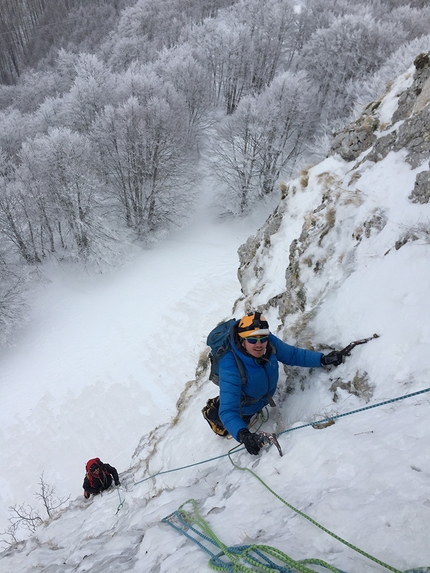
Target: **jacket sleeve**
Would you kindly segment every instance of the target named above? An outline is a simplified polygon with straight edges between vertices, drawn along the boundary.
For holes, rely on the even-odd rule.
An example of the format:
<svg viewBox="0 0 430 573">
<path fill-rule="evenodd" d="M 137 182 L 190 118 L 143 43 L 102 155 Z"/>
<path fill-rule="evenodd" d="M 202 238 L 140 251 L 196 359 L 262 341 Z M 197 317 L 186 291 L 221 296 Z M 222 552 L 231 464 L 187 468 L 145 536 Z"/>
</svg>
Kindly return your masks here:
<svg viewBox="0 0 430 573">
<path fill-rule="evenodd" d="M 287 344 L 277 337 L 272 334 L 270 336 L 270 341 L 275 347 L 277 360 L 285 364 L 293 366 L 310 367 L 321 367 L 321 359 L 323 353 L 313 351 L 292 346 Z"/>
<path fill-rule="evenodd" d="M 104 467 L 112 476 L 115 484 L 118 484 L 119 482 L 119 478 L 117 470 L 112 466 L 108 464 L 104 463 L 103 465 Z"/>
<path fill-rule="evenodd" d="M 233 437 L 237 440 L 237 435 L 240 429 L 247 427 L 240 414 L 240 410 L 242 387 L 242 382 L 236 362 L 232 354 L 229 353 L 225 355 L 220 364 L 220 376 L 219 381 L 220 391 L 220 401 L 219 416 L 224 426 Z"/>
<path fill-rule="evenodd" d="M 91 494 L 96 494 L 100 493 L 100 489 L 93 488 L 90 484 L 90 483 L 87 477 L 85 477 L 84 480 L 83 485 L 83 489 L 87 492 Z"/>
</svg>

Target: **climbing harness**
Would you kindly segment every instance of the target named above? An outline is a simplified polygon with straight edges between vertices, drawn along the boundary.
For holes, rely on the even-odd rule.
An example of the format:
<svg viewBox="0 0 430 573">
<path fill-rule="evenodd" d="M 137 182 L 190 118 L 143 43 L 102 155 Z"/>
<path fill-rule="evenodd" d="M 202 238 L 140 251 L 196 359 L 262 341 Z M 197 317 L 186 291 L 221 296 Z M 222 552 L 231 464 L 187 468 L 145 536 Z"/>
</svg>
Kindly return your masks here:
<svg viewBox="0 0 430 573">
<path fill-rule="evenodd" d="M 208 423 L 214 433 L 229 440 L 233 438 L 232 437 L 222 424 L 219 415 L 220 398 L 218 397 L 208 399 L 207 403 L 201 411 L 204 418 Z M 257 428 L 260 428 L 269 418 L 268 410 L 266 406 L 264 409 L 250 417 L 249 421 L 245 421 L 249 429 L 258 423 Z"/>
<path fill-rule="evenodd" d="M 335 573 L 345 573 L 340 570 L 319 559 L 309 559 L 296 561 L 281 551 L 268 545 L 245 545 L 228 547 L 220 540 L 200 514 L 195 500 L 191 499 L 182 505 L 173 513 L 161 520 L 195 543 L 203 550 L 210 555 L 209 565 L 213 570 L 235 573 L 240 571 L 246 573 L 256 572 L 269 573 L 315 573 L 315 569 L 309 569 L 305 564 L 313 564 Z M 191 504 L 193 513 L 183 509 L 187 504 Z M 212 552 L 211 547 L 215 547 L 219 553 Z"/>
</svg>

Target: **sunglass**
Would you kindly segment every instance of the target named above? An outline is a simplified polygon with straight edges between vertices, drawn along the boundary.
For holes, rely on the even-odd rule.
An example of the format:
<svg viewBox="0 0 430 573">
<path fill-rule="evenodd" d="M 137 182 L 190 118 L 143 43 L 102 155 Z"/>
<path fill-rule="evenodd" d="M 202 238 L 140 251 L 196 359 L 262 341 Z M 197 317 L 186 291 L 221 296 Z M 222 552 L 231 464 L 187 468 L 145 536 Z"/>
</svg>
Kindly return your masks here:
<svg viewBox="0 0 430 573">
<path fill-rule="evenodd" d="M 97 466 L 94 467 L 91 467 L 90 470 L 93 474 L 94 473 L 99 472 L 100 468 Z"/>
<path fill-rule="evenodd" d="M 244 339 L 252 345 L 254 345 L 258 343 L 258 342 L 262 343 L 266 343 L 269 339 L 269 336 L 264 336 L 262 337 L 248 337 Z"/>
</svg>

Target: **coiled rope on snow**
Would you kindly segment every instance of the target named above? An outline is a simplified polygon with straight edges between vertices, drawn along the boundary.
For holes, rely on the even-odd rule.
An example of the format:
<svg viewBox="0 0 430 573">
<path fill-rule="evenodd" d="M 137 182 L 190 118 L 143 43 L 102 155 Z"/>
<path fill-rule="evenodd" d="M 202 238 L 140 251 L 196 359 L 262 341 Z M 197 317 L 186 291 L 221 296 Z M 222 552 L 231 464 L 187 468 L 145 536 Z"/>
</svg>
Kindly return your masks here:
<svg viewBox="0 0 430 573">
<path fill-rule="evenodd" d="M 313 564 L 324 568 L 334 573 L 345 573 L 340 570 L 319 559 L 309 559 L 296 561 L 281 551 L 268 545 L 260 545 L 254 544 L 228 547 L 220 540 L 200 514 L 195 499 L 189 499 L 174 512 L 161 520 L 166 523 L 199 546 L 204 551 L 210 555 L 209 565 L 213 569 L 219 571 L 227 571 L 231 573 L 241 572 L 288 573 L 315 573 L 314 569 L 309 569 L 305 564 Z M 222 551 L 215 554 L 209 547 L 213 546 Z M 192 505 L 192 513 L 183 508 L 188 504 Z M 206 546 L 203 542 L 208 542 L 210 546 Z"/>
<path fill-rule="evenodd" d="M 229 547 L 222 543 L 198 512 L 197 505 L 194 500 L 189 500 L 176 511 L 162 520 L 190 539 L 211 555 L 209 565 L 216 570 L 234 573 L 241 571 L 245 572 L 252 571 L 290 573 L 314 573 L 314 569 L 309 569 L 305 564 L 315 564 L 336 573 L 343 572 L 318 559 L 310 559 L 302 561 L 295 561 L 281 551 L 266 545 L 252 545 Z M 296 513 L 300 515 L 343 544 L 393 573 L 402 573 L 401 571 L 358 548 L 321 525 L 310 517 L 290 504 L 272 489 L 252 470 L 240 466 L 233 461 L 231 453 L 243 450 L 243 447 L 236 446 L 224 455 L 185 466 L 170 471 L 176 471 L 204 463 L 227 456 L 234 467 L 243 471 L 247 471 L 252 475 L 280 501 Z M 348 412 L 329 417 L 319 421 L 306 424 L 282 431 L 278 435 L 331 421 L 343 417 L 375 408 L 429 392 L 430 388 L 422 390 Z M 213 553 L 200 541 L 198 537 L 215 545 L 222 552 L 217 555 Z M 430 573 L 430 568 L 426 567 L 411 569 L 403 573 Z M 194 511 L 194 517 L 183 509 L 187 503 L 191 503 Z M 165 470 L 136 483 L 140 483 L 170 470 Z M 197 538 L 189 534 L 190 529 Z M 200 526 L 201 532 L 194 526 Z M 273 558 L 277 559 L 278 563 L 274 562 Z M 286 568 L 283 564 L 291 568 Z"/>
</svg>

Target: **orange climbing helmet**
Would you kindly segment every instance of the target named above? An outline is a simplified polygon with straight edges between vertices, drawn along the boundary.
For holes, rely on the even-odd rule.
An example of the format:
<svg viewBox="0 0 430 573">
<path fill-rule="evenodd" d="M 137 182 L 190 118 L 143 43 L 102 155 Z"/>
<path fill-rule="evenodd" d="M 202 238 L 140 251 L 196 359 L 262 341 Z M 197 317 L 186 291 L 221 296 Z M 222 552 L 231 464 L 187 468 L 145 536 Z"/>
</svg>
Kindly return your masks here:
<svg viewBox="0 0 430 573">
<path fill-rule="evenodd" d="M 268 323 L 264 316 L 259 312 L 256 312 L 245 316 L 240 319 L 237 330 L 240 337 L 243 338 L 258 336 L 268 336 L 270 332 Z"/>
</svg>

